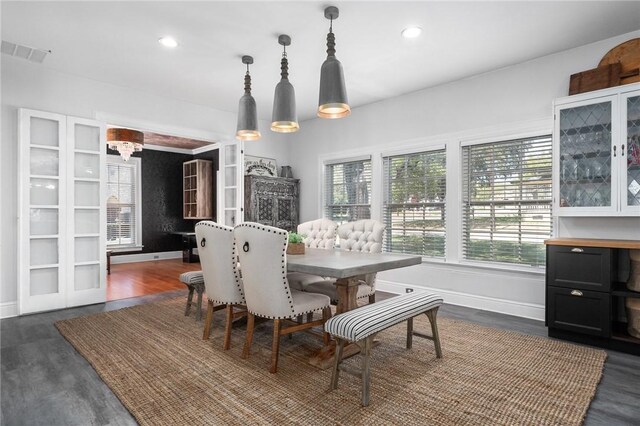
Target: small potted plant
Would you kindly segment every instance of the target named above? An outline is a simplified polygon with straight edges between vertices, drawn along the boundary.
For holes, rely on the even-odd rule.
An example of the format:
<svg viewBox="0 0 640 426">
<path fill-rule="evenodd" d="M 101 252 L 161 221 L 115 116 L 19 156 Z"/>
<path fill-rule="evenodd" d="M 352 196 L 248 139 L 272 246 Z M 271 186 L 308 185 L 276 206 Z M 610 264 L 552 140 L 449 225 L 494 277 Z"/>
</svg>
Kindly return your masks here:
<svg viewBox="0 0 640 426">
<path fill-rule="evenodd" d="M 287 253 L 289 255 L 299 255 L 305 253 L 305 245 L 303 241 L 305 236 L 294 232 L 290 232 L 288 236 L 288 240 Z"/>
</svg>

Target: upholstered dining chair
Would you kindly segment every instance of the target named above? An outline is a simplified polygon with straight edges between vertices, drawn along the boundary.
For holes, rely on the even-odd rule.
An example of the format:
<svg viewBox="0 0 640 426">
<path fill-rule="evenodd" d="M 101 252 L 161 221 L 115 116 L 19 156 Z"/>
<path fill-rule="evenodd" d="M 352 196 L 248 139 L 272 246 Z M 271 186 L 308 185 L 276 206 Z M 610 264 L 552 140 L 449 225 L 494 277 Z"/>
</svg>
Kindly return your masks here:
<svg viewBox="0 0 640 426">
<path fill-rule="evenodd" d="M 334 249 L 338 224 L 332 220 L 326 219 L 318 219 L 299 224 L 297 228 L 297 233 L 305 236 L 304 241 L 305 247 L 323 249 Z M 291 288 L 298 290 L 304 291 L 307 285 L 324 279 L 324 277 L 316 275 L 308 274 L 297 272 L 290 272 L 287 276 Z"/>
<path fill-rule="evenodd" d="M 384 233 L 387 226 L 379 221 L 368 219 L 348 222 L 339 226 L 337 231 L 339 239 L 340 250 L 355 251 L 366 253 L 378 253 L 382 252 L 382 248 Z M 324 279 L 313 283 L 307 284 L 304 289 L 306 292 L 310 292 L 322 294 L 329 296 L 334 304 L 337 303 L 337 290 L 335 284 L 336 279 Z M 375 287 L 376 273 L 359 276 L 360 283 L 357 290 L 357 299 L 368 298 L 370 304 L 375 302 Z"/>
<path fill-rule="evenodd" d="M 277 373 L 280 340 L 281 336 L 313 327 L 322 326 L 331 317 L 330 300 L 326 295 L 301 292 L 290 288 L 287 278 L 287 259 L 286 250 L 288 243 L 288 232 L 281 229 L 252 222 L 245 222 L 235 227 L 234 235 L 240 261 L 242 265 L 243 281 L 248 317 L 246 340 L 243 352 L 243 359 L 249 356 L 253 337 L 255 316 L 274 320 L 272 351 L 270 373 Z M 323 311 L 322 319 L 301 324 L 293 323 L 293 319 L 310 312 Z M 329 335 L 323 332 L 324 344 L 329 345 Z M 292 322 L 293 326 L 284 326 L 287 320 Z"/>
<path fill-rule="evenodd" d="M 214 312 L 226 308 L 226 322 L 223 349 L 228 350 L 230 345 L 232 323 L 234 319 L 247 315 L 243 286 L 237 267 L 237 256 L 233 233 L 233 228 L 218 224 L 212 221 L 201 221 L 196 224 L 195 229 L 198 252 L 200 259 L 208 303 L 203 335 L 203 340 L 209 339 Z"/>
</svg>

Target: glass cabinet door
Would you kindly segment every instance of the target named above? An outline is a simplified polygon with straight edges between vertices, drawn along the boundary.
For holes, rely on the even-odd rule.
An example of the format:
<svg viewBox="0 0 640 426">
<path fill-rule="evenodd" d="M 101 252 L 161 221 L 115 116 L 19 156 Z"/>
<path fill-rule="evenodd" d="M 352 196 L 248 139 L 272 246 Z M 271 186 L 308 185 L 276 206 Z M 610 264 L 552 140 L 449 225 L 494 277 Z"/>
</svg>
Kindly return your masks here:
<svg viewBox="0 0 640 426">
<path fill-rule="evenodd" d="M 557 135 L 559 139 L 558 148 L 559 166 L 558 170 L 559 194 L 558 206 L 560 211 L 570 208 L 576 209 L 587 208 L 592 212 L 616 209 L 615 184 L 612 180 L 615 159 L 612 158 L 612 100 L 602 100 L 597 103 L 585 103 L 571 107 L 559 108 Z"/>
<path fill-rule="evenodd" d="M 622 156 L 619 160 L 623 162 L 622 168 L 623 172 L 623 177 L 621 181 L 624 186 L 622 193 L 621 206 L 624 213 L 640 213 L 640 93 L 636 91 L 623 97 L 623 119 L 622 128 L 626 135 L 622 140 Z"/>
</svg>

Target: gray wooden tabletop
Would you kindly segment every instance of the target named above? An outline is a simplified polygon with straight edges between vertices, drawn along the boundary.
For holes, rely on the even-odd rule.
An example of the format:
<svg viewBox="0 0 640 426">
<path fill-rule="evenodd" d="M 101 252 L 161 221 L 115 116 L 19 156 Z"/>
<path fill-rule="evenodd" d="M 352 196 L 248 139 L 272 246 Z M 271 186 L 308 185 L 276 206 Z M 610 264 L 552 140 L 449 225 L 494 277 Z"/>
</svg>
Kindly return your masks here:
<svg viewBox="0 0 640 426">
<path fill-rule="evenodd" d="M 329 250 L 305 248 L 305 255 L 287 255 L 287 270 L 291 272 L 299 272 L 337 278 L 344 278 L 420 264 L 422 260 L 422 256 L 386 253 L 365 253 L 337 250 Z"/>
</svg>

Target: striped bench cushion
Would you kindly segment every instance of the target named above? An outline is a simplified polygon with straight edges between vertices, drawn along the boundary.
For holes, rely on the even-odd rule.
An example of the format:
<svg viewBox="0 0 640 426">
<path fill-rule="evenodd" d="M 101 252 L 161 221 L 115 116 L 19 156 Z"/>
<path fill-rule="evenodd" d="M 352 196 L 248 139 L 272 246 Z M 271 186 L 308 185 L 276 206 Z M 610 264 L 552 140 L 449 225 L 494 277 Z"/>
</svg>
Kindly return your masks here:
<svg viewBox="0 0 640 426">
<path fill-rule="evenodd" d="M 180 277 L 180 281 L 187 285 L 191 285 L 204 284 L 204 280 L 202 271 L 189 271 L 191 272 L 186 272 L 181 274 Z"/>
<path fill-rule="evenodd" d="M 419 293 L 410 293 L 368 305 L 334 316 L 325 323 L 325 331 L 334 336 L 353 342 L 361 340 L 375 333 L 402 322 L 434 308 L 439 307 L 443 302 L 443 298 L 435 294 L 423 292 Z"/>
</svg>

